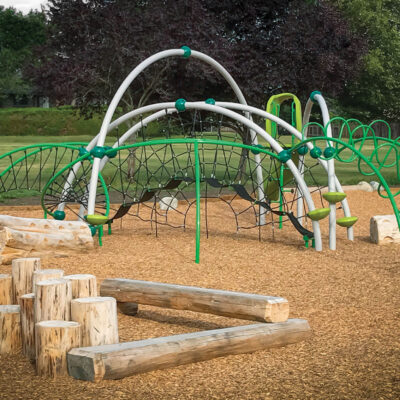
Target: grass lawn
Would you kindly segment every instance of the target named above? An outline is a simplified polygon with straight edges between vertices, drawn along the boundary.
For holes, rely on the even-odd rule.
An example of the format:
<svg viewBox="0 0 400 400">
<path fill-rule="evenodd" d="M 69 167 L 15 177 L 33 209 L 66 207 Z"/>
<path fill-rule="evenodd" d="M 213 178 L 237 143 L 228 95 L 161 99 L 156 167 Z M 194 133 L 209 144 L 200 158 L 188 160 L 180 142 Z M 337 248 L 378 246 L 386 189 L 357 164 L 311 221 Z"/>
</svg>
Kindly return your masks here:
<svg viewBox="0 0 400 400">
<path fill-rule="evenodd" d="M 12 173 L 8 173 L 7 184 L 14 182 L 18 188 L 29 187 L 38 193 L 42 190 L 44 185 L 53 174 L 76 158 L 79 153 L 75 150 L 66 150 L 61 148 L 57 150 L 38 152 L 35 148 L 22 152 L 14 153 L 11 161 L 10 157 L 0 158 L 0 174 L 9 166 L 10 162 L 16 163 Z M 193 153 L 188 152 L 187 144 L 176 144 L 172 149 L 168 146 L 155 146 L 151 148 L 138 148 L 135 155 L 137 159 L 136 168 L 141 164 L 140 178 L 150 186 L 158 185 L 159 182 L 167 182 L 171 176 L 184 175 L 187 171 L 189 176 L 194 176 L 194 169 L 186 165 L 193 166 Z M 232 152 L 230 147 L 225 147 L 225 152 L 220 146 L 216 155 L 216 146 L 208 145 L 200 149 L 200 159 L 203 164 L 203 172 L 205 177 L 213 176 L 220 181 L 227 183 L 235 180 L 240 160 L 241 149 L 237 148 Z M 0 137 L 0 156 L 5 153 L 22 147 L 34 144 L 72 142 L 88 143 L 92 137 L 88 135 L 74 135 L 53 137 L 45 136 L 6 136 Z M 358 170 L 357 161 L 346 163 L 335 161 L 335 167 L 336 173 L 342 185 L 355 184 L 362 180 L 370 181 L 379 179 L 374 175 L 365 177 Z M 125 150 L 104 169 L 103 173 L 106 183 L 112 182 L 120 191 L 126 184 L 115 178 L 118 165 L 122 162 L 123 168 L 126 172 L 128 151 Z M 307 184 L 324 186 L 328 183 L 325 171 L 320 166 L 316 166 L 305 176 Z M 394 166 L 382 171 L 384 176 L 390 185 L 398 185 L 397 168 Z M 32 194 L 24 190 L 19 190 L 14 192 L 4 193 L 5 184 L 0 195 L 0 200 L 12 197 L 22 197 Z M 264 177 L 268 177 L 275 170 L 275 166 L 271 164 L 270 158 L 266 157 L 263 163 Z M 371 155 L 373 148 L 372 143 L 364 144 L 363 153 L 367 156 Z M 255 169 L 254 157 L 250 157 L 250 161 L 247 165 L 247 172 Z M 395 155 L 393 151 L 389 154 L 386 164 L 394 163 Z M 317 164 L 308 154 L 306 158 L 306 166 Z M 387 149 L 383 148 L 378 157 L 382 160 Z M 108 138 L 106 145 L 114 144 L 115 138 Z M 18 164 L 17 159 L 22 159 L 28 153 L 32 155 Z M 361 168 L 366 172 L 371 171 L 364 163 Z M 348 158 L 349 154 L 342 153 L 342 158 Z"/>
</svg>

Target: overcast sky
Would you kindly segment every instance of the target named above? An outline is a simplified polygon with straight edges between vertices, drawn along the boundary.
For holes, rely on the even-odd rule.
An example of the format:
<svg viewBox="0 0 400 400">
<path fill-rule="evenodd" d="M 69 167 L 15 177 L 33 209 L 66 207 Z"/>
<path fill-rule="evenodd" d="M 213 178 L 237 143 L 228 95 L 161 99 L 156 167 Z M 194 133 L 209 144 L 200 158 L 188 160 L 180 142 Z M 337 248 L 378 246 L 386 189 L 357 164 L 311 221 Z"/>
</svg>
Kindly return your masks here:
<svg viewBox="0 0 400 400">
<path fill-rule="evenodd" d="M 35 9 L 40 10 L 41 3 L 42 4 L 46 4 L 47 0 L 0 0 L 0 5 L 7 7 L 11 7 L 11 6 L 24 13 L 28 13 L 31 9 Z"/>
</svg>

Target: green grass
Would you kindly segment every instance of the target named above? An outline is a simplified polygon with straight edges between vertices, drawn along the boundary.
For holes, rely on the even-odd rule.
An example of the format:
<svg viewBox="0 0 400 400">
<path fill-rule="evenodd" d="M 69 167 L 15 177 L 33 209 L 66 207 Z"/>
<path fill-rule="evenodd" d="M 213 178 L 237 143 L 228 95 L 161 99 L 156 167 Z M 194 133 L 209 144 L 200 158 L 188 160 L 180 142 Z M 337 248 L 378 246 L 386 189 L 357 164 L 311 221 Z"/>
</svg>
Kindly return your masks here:
<svg viewBox="0 0 400 400">
<path fill-rule="evenodd" d="M 27 145 L 53 142 L 58 143 L 72 141 L 89 142 L 93 136 L 86 135 L 49 137 L 42 135 L 38 136 L 0 136 L 0 155 L 4 153 Z M 164 161 L 171 159 L 170 150 L 158 152 L 158 158 L 154 156 L 150 148 L 139 150 L 145 152 L 147 161 L 147 169 L 154 174 L 154 178 L 150 180 L 150 186 L 156 186 L 160 180 L 166 183 L 170 176 L 176 175 L 177 166 L 170 162 Z M 214 171 L 213 167 L 215 152 L 213 146 L 207 146 L 206 150 L 200 152 L 200 157 L 208 164 L 205 170 L 205 175 L 210 177 L 213 172 L 218 180 L 227 182 L 235 176 L 240 158 L 238 153 L 233 154 L 227 169 L 224 165 L 223 151 L 218 150 L 219 167 Z M 378 180 L 376 176 L 365 176 L 358 172 L 357 161 L 349 164 L 335 161 L 335 167 L 336 173 L 342 185 L 355 184 L 362 180 Z M 322 167 L 318 166 L 312 169 L 312 175 L 306 174 L 306 184 L 313 185 L 317 184 L 323 186 L 327 185 L 327 176 Z M 31 183 L 39 173 L 39 163 L 35 161 L 22 166 L 18 179 L 25 179 L 27 165 L 29 166 L 29 178 Z M 188 156 L 186 144 L 178 144 L 173 146 L 175 153 L 182 154 L 177 158 L 181 166 L 186 166 L 188 162 Z M 49 169 L 42 171 L 41 189 L 54 172 L 53 166 L 55 158 L 52 153 L 48 159 Z M 395 166 L 382 172 L 390 185 L 399 185 Z M 4 201 L 10 196 L 17 197 L 24 197 L 32 194 L 24 190 L 0 194 L 0 201 Z M 65 158 L 57 165 L 56 172 L 74 159 L 76 151 L 72 157 L 71 152 L 67 152 Z M 109 165 L 103 171 L 104 180 L 109 183 L 114 175 L 115 169 Z M 10 163 L 9 158 L 2 158 L 0 162 L 0 174 Z M 374 147 L 370 144 L 365 144 L 362 152 L 368 157 L 372 152 Z M 387 163 L 393 162 L 395 157 L 393 151 L 388 158 Z M 307 159 L 307 165 L 315 164 L 308 154 Z M 116 138 L 107 138 L 107 145 L 111 145 Z M 264 163 L 265 170 L 270 170 L 269 160 Z M 128 150 L 121 152 L 122 159 L 127 156 Z M 143 181 L 148 181 L 148 176 L 142 172 Z M 115 185 L 120 189 L 124 183 L 119 183 Z M 23 155 L 23 153 L 19 153 L 14 160 Z M 165 164 L 164 168 L 159 169 L 161 164 Z M 236 149 L 239 154 L 241 149 Z M 42 157 L 47 153 L 43 152 Z"/>
</svg>

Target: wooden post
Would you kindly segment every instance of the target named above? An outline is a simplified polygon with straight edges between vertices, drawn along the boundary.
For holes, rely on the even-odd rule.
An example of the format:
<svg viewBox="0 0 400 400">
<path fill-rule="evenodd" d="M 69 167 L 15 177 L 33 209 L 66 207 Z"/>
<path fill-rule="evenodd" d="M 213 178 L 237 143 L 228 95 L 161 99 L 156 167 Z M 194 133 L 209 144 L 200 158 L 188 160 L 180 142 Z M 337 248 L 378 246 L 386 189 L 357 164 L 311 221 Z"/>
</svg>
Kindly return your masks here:
<svg viewBox="0 0 400 400">
<path fill-rule="evenodd" d="M 36 367 L 37 375 L 55 378 L 59 376 L 64 376 L 68 375 L 67 366 L 67 353 L 71 348 L 79 347 L 80 343 L 80 327 L 79 323 L 68 321 L 43 321 L 36 324 Z"/>
<path fill-rule="evenodd" d="M 62 278 L 64 274 L 64 271 L 60 269 L 44 269 L 42 270 L 38 270 L 33 273 L 33 286 L 32 284 L 33 290 L 33 294 L 35 290 L 36 283 L 45 280 Z"/>
<path fill-rule="evenodd" d="M 63 277 L 71 281 L 72 289 L 72 299 L 78 298 L 95 297 L 97 296 L 97 285 L 96 276 L 89 274 L 78 274 L 74 275 L 70 275 Z"/>
<path fill-rule="evenodd" d="M 31 360 L 35 360 L 35 332 L 34 309 L 34 301 L 35 297 L 34 293 L 29 293 L 19 297 L 21 325 L 22 349 L 22 353 Z"/>
<path fill-rule="evenodd" d="M 21 334 L 20 311 L 20 307 L 17 305 L 0 305 L 0 354 L 18 352 L 21 347 Z"/>
<path fill-rule="evenodd" d="M 14 295 L 13 304 L 18 304 L 18 298 L 23 295 L 28 293 L 32 293 L 32 283 L 33 275 L 34 271 L 40 269 L 40 258 L 21 258 L 12 260 L 12 267 L 13 289 Z"/>
<path fill-rule="evenodd" d="M 74 299 L 71 303 L 71 318 L 72 320 L 80 323 L 82 328 L 82 346 L 93 346 L 118 343 L 119 339 L 118 334 L 118 326 L 116 300 L 111 297 L 89 297 L 87 298 Z"/>
<path fill-rule="evenodd" d="M 77 348 L 70 351 L 68 355 L 68 366 L 69 374 L 75 378 L 97 382 L 103 379 L 118 379 L 135 374 L 196 362 L 233 354 L 248 353 L 273 347 L 278 347 L 304 340 L 310 335 L 310 328 L 306 320 L 290 319 L 286 322 L 270 324 L 265 323 L 170 336 L 111 345 Z"/>
<path fill-rule="evenodd" d="M 181 310 L 187 310 L 249 320 L 253 320 L 265 322 L 283 322 L 287 320 L 289 313 L 289 303 L 285 298 L 244 293 L 210 289 L 153 282 L 124 279 L 105 279 L 102 283 L 100 289 L 100 295 L 114 297 L 119 302 L 131 302 Z"/>
<path fill-rule="evenodd" d="M 13 297 L 12 280 L 12 276 L 8 274 L 0 274 L 0 305 L 9 305 L 13 303 Z"/>
<path fill-rule="evenodd" d="M 48 320 L 63 320 L 67 321 L 70 320 L 70 306 L 72 298 L 71 285 L 71 281 L 61 278 L 59 279 L 54 279 L 42 281 L 37 283 L 35 289 L 35 299 L 34 306 L 35 322 L 38 322 Z"/>
</svg>

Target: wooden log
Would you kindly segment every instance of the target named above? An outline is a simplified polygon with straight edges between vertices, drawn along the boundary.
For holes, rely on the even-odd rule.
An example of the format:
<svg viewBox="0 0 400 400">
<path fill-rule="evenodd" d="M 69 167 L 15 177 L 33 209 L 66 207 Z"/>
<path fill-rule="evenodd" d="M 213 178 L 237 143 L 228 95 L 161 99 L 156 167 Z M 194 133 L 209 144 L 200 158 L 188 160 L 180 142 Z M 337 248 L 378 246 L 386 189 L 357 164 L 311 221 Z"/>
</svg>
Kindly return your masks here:
<svg viewBox="0 0 400 400">
<path fill-rule="evenodd" d="M 34 293 L 30 293 L 19 297 L 19 301 L 20 309 L 21 327 L 22 349 L 22 353 L 31 360 L 34 360 L 36 356 L 35 351 L 35 328 L 34 307 L 34 303 L 35 297 Z"/>
<path fill-rule="evenodd" d="M 39 270 L 38 270 L 33 273 L 33 279 L 32 284 L 33 292 L 35 291 L 35 287 L 38 282 L 51 279 L 56 279 L 63 278 L 64 272 L 63 270 L 59 269 L 43 269 Z"/>
<path fill-rule="evenodd" d="M 201 288 L 197 287 L 185 286 L 143 281 L 124 279 L 105 279 L 101 285 L 100 291 L 101 295 L 114 297 L 119 302 L 130 302 L 168 308 L 201 312 L 242 319 L 269 322 L 283 322 L 287 320 L 289 313 L 289 305 L 287 300 L 283 298 L 244 293 Z"/>
<path fill-rule="evenodd" d="M 70 375 L 77 379 L 99 382 L 103 379 L 118 379 L 135 374 L 191 363 L 234 354 L 248 353 L 273 347 L 279 347 L 306 339 L 310 334 L 310 328 L 306 320 L 290 319 L 286 322 L 270 324 L 258 324 L 221 329 L 129 342 L 113 345 L 77 348 L 72 350 L 68 353 L 68 370 Z"/>
<path fill-rule="evenodd" d="M 19 297 L 25 294 L 32 293 L 33 288 L 32 284 L 33 278 L 33 274 L 36 270 L 40 269 L 40 258 L 20 258 L 12 260 L 13 295 L 14 294 L 13 304 L 17 304 Z"/>
<path fill-rule="evenodd" d="M 37 375 L 55 378 L 60 376 L 64 376 L 68 375 L 67 364 L 67 352 L 71 349 L 80 346 L 80 327 L 79 323 L 68 321 L 43 321 L 36 324 L 35 331 L 36 329 L 36 367 Z"/>
<path fill-rule="evenodd" d="M 0 354 L 10 353 L 14 353 L 19 351 L 21 347 L 21 332 L 20 313 L 20 309 L 19 305 L 0 305 Z"/>
<path fill-rule="evenodd" d="M 372 242 L 379 245 L 383 245 L 393 243 L 400 243 L 400 233 L 399 229 L 395 215 L 378 215 L 370 218 L 370 237 Z"/>
<path fill-rule="evenodd" d="M 51 248 L 55 249 L 72 250 L 78 251 L 87 249 L 93 247 L 93 238 L 87 231 L 86 234 L 67 231 L 48 231 L 43 232 L 39 231 L 23 230 L 5 227 L 1 227 L 3 233 L 0 237 L 0 249 L 4 249 L 6 247 L 29 251 L 34 251 L 47 250 Z"/>
<path fill-rule="evenodd" d="M 13 303 L 13 293 L 12 280 L 12 276 L 8 274 L 0 274 L 0 305 L 9 305 Z"/>
<path fill-rule="evenodd" d="M 111 297 L 89 297 L 87 298 L 81 298 L 72 300 L 71 305 L 71 320 L 81 323 L 82 346 L 93 346 L 109 344 L 114 344 L 119 342 L 116 300 Z"/>
<path fill-rule="evenodd" d="M 70 275 L 63 277 L 71 281 L 72 291 L 72 299 L 78 298 L 95 297 L 97 296 L 97 285 L 96 276 L 89 274 L 77 274 L 73 275 Z"/>
<path fill-rule="evenodd" d="M 37 283 L 35 289 L 35 300 L 34 305 L 35 323 L 47 320 L 63 320 L 67 321 L 70 320 L 70 307 L 72 298 L 71 281 L 61 278 L 59 279 L 54 279 L 42 281 Z"/>
<path fill-rule="evenodd" d="M 21 230 L 37 232 L 62 231 L 81 233 L 85 234 L 90 233 L 90 229 L 86 223 L 81 221 L 62 221 L 50 219 L 29 218 L 19 217 L 4 215 L 0 215 L 0 226 L 5 227 L 12 228 L 17 230 Z"/>
</svg>

